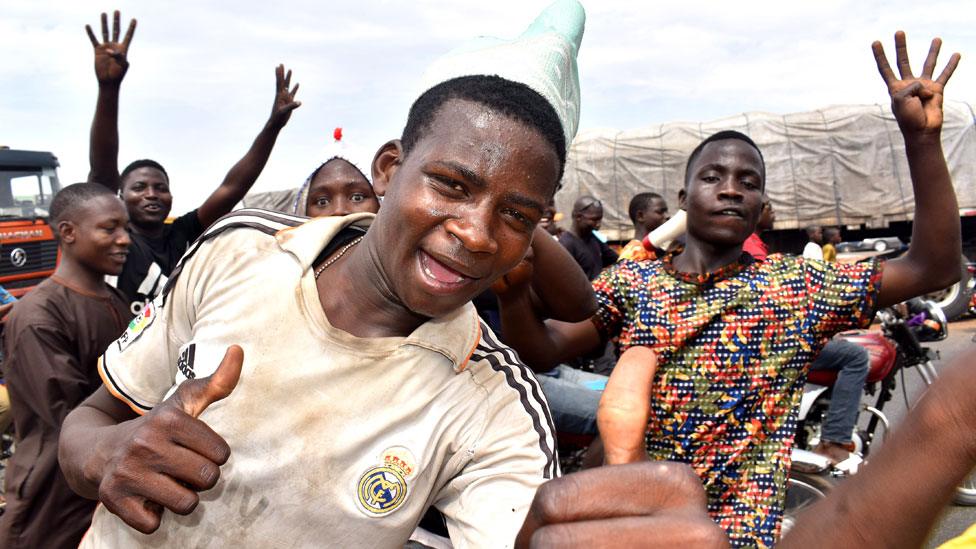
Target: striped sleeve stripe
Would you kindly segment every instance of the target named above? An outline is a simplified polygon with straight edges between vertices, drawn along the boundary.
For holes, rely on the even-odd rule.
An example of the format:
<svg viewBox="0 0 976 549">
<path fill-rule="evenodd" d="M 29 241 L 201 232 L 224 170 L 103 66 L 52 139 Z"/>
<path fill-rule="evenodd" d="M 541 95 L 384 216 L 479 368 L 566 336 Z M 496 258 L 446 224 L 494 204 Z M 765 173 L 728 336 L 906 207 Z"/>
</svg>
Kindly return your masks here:
<svg viewBox="0 0 976 549">
<path fill-rule="evenodd" d="M 251 208 L 238 210 L 224 216 L 211 225 L 190 247 L 170 274 L 169 278 L 162 292 L 164 304 L 184 265 L 197 251 L 203 243 L 216 237 L 229 230 L 237 228 L 249 228 L 258 230 L 266 234 L 273 235 L 284 229 L 297 226 L 309 219 L 305 217 L 295 216 L 272 211 Z"/>
<path fill-rule="evenodd" d="M 555 447 L 555 432 L 548 406 L 537 381 L 527 367 L 519 361 L 513 351 L 497 342 L 490 334 L 490 329 L 482 325 L 482 340 L 476 348 L 476 352 L 472 355 L 473 359 L 486 361 L 494 370 L 504 374 L 507 384 L 518 392 L 520 401 L 532 420 L 534 430 L 539 436 L 540 449 L 547 459 L 543 472 L 546 479 L 557 477 L 557 463 Z"/>
<path fill-rule="evenodd" d="M 107 350 L 97 361 L 97 370 L 107 390 L 114 396 L 129 406 L 135 412 L 141 416 L 152 410 L 152 406 L 144 404 L 140 402 L 127 393 L 112 375 L 108 367 L 106 367 L 106 361 L 109 353 Z"/>
<path fill-rule="evenodd" d="M 528 383 L 532 388 L 532 393 L 537 401 L 542 403 L 541 408 L 549 430 L 552 436 L 552 448 L 556 449 L 556 443 L 555 439 L 556 431 L 550 409 L 540 383 L 531 369 L 521 362 L 516 353 L 512 348 L 502 343 L 492 331 L 482 321 L 482 330 L 483 338 L 493 347 L 499 352 L 503 354 L 510 363 L 519 365 L 524 382 Z M 554 467 L 558 467 L 558 459 L 554 459 Z M 558 476 L 558 470 L 554 468 L 554 476 Z"/>
</svg>

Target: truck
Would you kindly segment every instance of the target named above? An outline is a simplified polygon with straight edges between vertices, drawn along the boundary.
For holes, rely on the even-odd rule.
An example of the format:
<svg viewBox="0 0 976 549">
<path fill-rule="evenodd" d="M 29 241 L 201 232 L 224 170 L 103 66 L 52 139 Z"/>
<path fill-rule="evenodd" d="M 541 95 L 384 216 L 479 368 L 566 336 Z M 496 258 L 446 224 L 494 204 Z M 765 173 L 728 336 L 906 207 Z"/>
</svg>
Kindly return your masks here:
<svg viewBox="0 0 976 549">
<path fill-rule="evenodd" d="M 678 192 L 683 186 L 686 160 L 691 152 L 703 138 L 722 130 L 737 130 L 748 135 L 759 145 L 766 163 L 766 190 L 776 213 L 775 228 L 762 236 L 772 250 L 799 254 L 806 240 L 803 228 L 810 225 L 839 226 L 846 241 L 897 238 L 906 244 L 910 239 L 914 210 L 913 193 L 902 137 L 889 105 L 839 105 L 802 113 L 778 114 L 751 112 L 711 121 L 661 123 L 631 130 L 595 129 L 579 132 L 569 149 L 562 189 L 556 194 L 556 210 L 568 215 L 576 198 L 588 194 L 601 200 L 605 212 L 601 232 L 611 241 L 628 241 L 634 232 L 627 213 L 629 201 L 636 193 L 651 191 L 662 194 L 672 213 L 678 209 Z M 946 101 L 944 105 L 943 145 L 959 204 L 962 232 L 964 264 L 976 261 L 976 114 L 972 102 Z M 963 268 L 961 284 L 935 296 L 951 318 L 966 312 L 971 297 L 970 272 Z"/>
<path fill-rule="evenodd" d="M 60 258 L 57 241 L 49 221 L 49 207 L 54 196 L 61 188 L 57 173 L 59 162 L 53 153 L 41 151 L 13 150 L 7 147 L 0 147 L 0 284 L 18 299 L 54 272 Z"/>
</svg>

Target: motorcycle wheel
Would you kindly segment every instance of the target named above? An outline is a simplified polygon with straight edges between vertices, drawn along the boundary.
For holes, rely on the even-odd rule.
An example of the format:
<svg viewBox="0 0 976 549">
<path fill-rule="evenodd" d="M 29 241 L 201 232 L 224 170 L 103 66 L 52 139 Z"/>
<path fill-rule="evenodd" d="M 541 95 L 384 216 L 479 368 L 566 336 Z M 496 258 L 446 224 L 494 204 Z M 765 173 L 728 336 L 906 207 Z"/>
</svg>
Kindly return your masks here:
<svg viewBox="0 0 976 549">
<path fill-rule="evenodd" d="M 974 470 L 963 482 L 960 486 L 957 487 L 953 501 L 956 505 L 963 506 L 976 506 L 976 470 Z"/>
<path fill-rule="evenodd" d="M 781 535 L 785 536 L 795 523 L 798 515 L 804 510 L 825 497 L 834 488 L 836 480 L 826 474 L 810 474 L 791 471 L 788 479 Z"/>
<path fill-rule="evenodd" d="M 968 260 L 964 257 L 959 282 L 945 289 L 928 294 L 924 298 L 933 300 L 942 309 L 945 314 L 947 319 L 951 321 L 960 317 L 968 311 L 972 300 L 972 291 L 969 286 L 970 274 L 966 266 Z"/>
</svg>

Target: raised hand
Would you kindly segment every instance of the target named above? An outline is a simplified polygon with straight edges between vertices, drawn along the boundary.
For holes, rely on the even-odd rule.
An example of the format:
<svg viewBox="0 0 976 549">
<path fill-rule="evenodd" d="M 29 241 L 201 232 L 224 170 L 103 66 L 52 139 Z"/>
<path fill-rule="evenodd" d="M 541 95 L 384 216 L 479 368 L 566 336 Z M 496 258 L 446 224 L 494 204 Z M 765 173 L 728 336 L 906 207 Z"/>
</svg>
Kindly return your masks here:
<svg viewBox="0 0 976 549">
<path fill-rule="evenodd" d="M 283 127 L 288 121 L 291 115 L 292 111 L 301 106 L 301 102 L 294 99 L 299 87 L 298 82 L 289 90 L 292 73 L 289 69 L 286 74 L 283 64 L 279 64 L 276 68 L 276 92 L 275 99 L 271 115 L 269 121 L 271 125 L 279 129 Z"/>
<path fill-rule="evenodd" d="M 518 547 L 728 547 L 725 533 L 707 516 L 705 493 L 698 477 L 689 466 L 671 462 L 651 462 L 647 460 L 644 439 L 650 408 L 651 385 L 657 364 L 656 355 L 647 347 L 631 347 L 620 357 L 599 405 L 598 425 L 604 443 L 607 466 L 575 473 L 549 482 L 539 488 L 516 542 Z"/>
<path fill-rule="evenodd" d="M 920 76 L 913 76 L 908 57 L 905 33 L 899 30 L 895 35 L 896 63 L 901 77 L 896 77 L 889 64 L 882 45 L 880 41 L 875 41 L 872 46 L 878 69 L 887 87 L 892 100 L 892 109 L 902 131 L 909 134 L 940 134 L 943 120 L 943 89 L 959 63 L 960 57 L 959 53 L 953 53 L 945 67 L 937 79 L 932 80 L 942 40 L 938 38 L 933 39 Z"/>
<path fill-rule="evenodd" d="M 100 84 L 120 84 L 128 69 L 127 52 L 138 22 L 134 18 L 130 22 L 122 42 L 118 42 L 120 31 L 120 12 L 116 10 L 113 16 L 112 36 L 110 41 L 106 12 L 101 14 L 102 43 L 98 41 L 90 25 L 85 26 L 88 35 L 94 48 L 95 58 L 95 73 Z"/>
<path fill-rule="evenodd" d="M 657 364 L 657 355 L 647 347 L 636 346 L 630 348 L 621 355 L 608 382 L 600 401 L 597 414 L 597 424 L 604 446 L 605 463 L 609 465 L 632 463 L 647 460 L 645 436 L 650 414 L 651 389 Z"/>
<path fill-rule="evenodd" d="M 241 372 L 244 351 L 235 345 L 228 348 L 223 359 L 214 374 L 206 378 L 184 381 L 172 396 L 143 417 L 118 425 L 119 432 L 113 441 L 114 451 L 106 463 L 99 484 L 99 500 L 111 511 L 132 527 L 143 533 L 153 533 L 159 526 L 164 508 L 182 515 L 192 513 L 199 501 L 198 492 L 215 487 L 220 475 L 219 467 L 229 459 L 230 449 L 226 442 L 208 426 L 197 418 L 209 405 L 230 395 L 236 386 Z"/>
</svg>

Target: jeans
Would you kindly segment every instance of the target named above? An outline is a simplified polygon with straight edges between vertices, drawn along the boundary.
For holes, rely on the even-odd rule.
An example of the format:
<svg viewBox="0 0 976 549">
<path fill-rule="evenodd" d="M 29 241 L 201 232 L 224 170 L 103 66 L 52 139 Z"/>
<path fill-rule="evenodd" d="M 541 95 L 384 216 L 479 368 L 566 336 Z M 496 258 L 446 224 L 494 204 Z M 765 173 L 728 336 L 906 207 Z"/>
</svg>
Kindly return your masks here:
<svg viewBox="0 0 976 549">
<path fill-rule="evenodd" d="M 845 444 L 851 442 L 859 411 L 861 394 L 869 371 L 870 358 L 867 349 L 857 344 L 841 339 L 833 339 L 828 342 L 811 366 L 811 370 L 826 370 L 839 372 L 832 389 L 832 394 L 826 418 L 823 423 L 821 439 L 831 442 Z"/>
<path fill-rule="evenodd" d="M 597 434 L 596 415 L 603 387 L 609 377 L 586 372 L 564 365 L 560 365 L 547 373 L 536 374 L 548 403 L 557 432 L 577 434 Z M 587 386 L 600 386 L 599 391 Z"/>
</svg>

